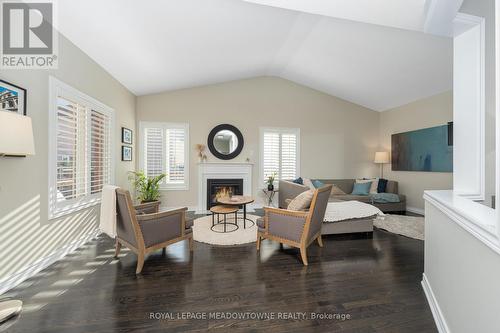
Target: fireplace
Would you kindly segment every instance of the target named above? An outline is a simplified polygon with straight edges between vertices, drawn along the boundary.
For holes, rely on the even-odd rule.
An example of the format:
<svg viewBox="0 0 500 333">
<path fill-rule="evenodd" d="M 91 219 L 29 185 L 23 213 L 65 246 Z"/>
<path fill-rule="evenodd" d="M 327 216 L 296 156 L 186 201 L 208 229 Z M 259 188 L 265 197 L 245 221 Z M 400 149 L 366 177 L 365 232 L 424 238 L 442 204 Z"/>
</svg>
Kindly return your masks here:
<svg viewBox="0 0 500 333">
<path fill-rule="evenodd" d="M 217 196 L 239 195 L 243 195 L 243 179 L 207 179 L 207 210 L 208 210 L 217 204 Z"/>
</svg>

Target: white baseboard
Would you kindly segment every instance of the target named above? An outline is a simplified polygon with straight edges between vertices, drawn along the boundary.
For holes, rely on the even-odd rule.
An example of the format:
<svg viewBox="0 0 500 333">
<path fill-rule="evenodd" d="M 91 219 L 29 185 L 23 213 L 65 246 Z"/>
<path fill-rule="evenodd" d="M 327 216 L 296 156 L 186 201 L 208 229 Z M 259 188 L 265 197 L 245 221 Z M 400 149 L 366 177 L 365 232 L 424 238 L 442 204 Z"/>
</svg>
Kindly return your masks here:
<svg viewBox="0 0 500 333">
<path fill-rule="evenodd" d="M 447 324 L 445 319 L 433 292 L 425 273 L 424 274 L 421 283 L 427 299 L 429 305 L 435 321 L 439 333 L 449 333 L 450 331 Z"/>
<path fill-rule="evenodd" d="M 425 215 L 425 210 L 420 208 L 412 207 L 406 207 L 406 210 L 413 213 L 423 215 Z"/>
<path fill-rule="evenodd" d="M 69 244 L 68 244 L 57 250 L 50 255 L 42 258 L 38 260 L 34 263 L 24 268 L 18 272 L 8 276 L 0 281 L 0 295 L 15 287 L 24 281 L 34 276 L 39 272 L 56 262 L 83 245 L 97 237 L 102 232 L 98 229 L 79 239 Z"/>
</svg>

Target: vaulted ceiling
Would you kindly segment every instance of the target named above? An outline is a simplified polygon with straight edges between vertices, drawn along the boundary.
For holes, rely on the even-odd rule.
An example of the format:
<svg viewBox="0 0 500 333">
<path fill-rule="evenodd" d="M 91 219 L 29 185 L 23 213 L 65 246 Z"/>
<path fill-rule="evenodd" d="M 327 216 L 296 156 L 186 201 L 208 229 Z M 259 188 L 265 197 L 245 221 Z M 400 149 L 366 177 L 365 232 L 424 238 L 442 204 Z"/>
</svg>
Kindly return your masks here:
<svg viewBox="0 0 500 333">
<path fill-rule="evenodd" d="M 265 75 L 278 76 L 319 90 L 378 111 L 382 111 L 452 89 L 452 38 L 423 33 L 425 22 L 429 21 L 424 12 L 416 11 L 406 20 L 394 20 L 391 15 L 374 13 L 371 23 L 359 22 L 366 13 L 346 10 L 333 17 L 336 11 L 330 7 L 321 13 L 293 8 L 279 8 L 278 4 L 267 5 L 268 0 L 141 0 L 65 0 L 59 2 L 59 30 L 137 96 L 142 95 Z M 415 5 L 426 0 L 404 0 Z M 377 4 L 386 1 L 394 3 L 394 0 L 376 0 Z M 398 26 L 399 21 L 413 26 Z M 349 0 L 361 4 L 367 0 Z"/>
</svg>

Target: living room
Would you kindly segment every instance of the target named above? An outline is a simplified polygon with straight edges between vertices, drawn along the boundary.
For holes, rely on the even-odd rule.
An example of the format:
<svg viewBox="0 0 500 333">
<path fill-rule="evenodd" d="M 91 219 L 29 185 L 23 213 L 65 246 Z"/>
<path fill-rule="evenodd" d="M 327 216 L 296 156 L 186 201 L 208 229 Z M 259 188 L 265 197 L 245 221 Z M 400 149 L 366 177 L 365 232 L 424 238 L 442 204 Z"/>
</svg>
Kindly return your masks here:
<svg viewBox="0 0 500 333">
<path fill-rule="evenodd" d="M 0 330 L 50 332 L 83 331 L 254 331 L 429 332 L 496 332 L 499 327 L 494 314 L 500 304 L 493 296 L 498 291 L 500 228 L 495 207 L 498 178 L 496 165 L 497 75 L 495 0 L 410 1 L 404 5 L 389 1 L 336 1 L 334 6 L 321 1 L 224 0 L 159 2 L 75 1 L 2 2 L 4 38 L 0 86 Z M 22 11 L 33 15 L 29 41 L 50 45 L 51 53 L 35 52 L 34 64 L 19 50 L 22 40 L 9 51 L 19 34 L 9 33 Z M 465 304 L 489 307 L 474 326 L 459 315 L 467 310 L 472 317 L 480 314 Z M 478 293 L 459 292 L 474 286 Z M 465 260 L 457 264 L 454 253 Z"/>
</svg>

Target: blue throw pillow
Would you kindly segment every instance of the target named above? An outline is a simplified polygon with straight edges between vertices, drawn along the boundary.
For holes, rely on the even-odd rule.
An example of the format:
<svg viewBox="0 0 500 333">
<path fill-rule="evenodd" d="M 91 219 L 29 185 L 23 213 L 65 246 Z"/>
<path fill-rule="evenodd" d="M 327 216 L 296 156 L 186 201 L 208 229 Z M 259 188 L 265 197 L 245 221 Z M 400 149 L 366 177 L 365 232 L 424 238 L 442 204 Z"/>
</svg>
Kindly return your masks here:
<svg viewBox="0 0 500 333">
<path fill-rule="evenodd" d="M 303 179 L 300 177 L 296 179 L 291 182 L 298 184 L 303 185 Z"/>
<path fill-rule="evenodd" d="M 312 184 L 313 184 L 315 188 L 320 188 L 324 186 L 324 185 L 321 181 L 317 180 L 312 180 Z"/>
<path fill-rule="evenodd" d="M 382 177 L 379 181 L 377 191 L 379 193 L 385 193 L 388 181 L 387 179 L 382 179 Z"/>
<path fill-rule="evenodd" d="M 356 195 L 364 195 L 368 196 L 369 194 L 369 192 L 372 182 L 367 182 L 365 183 L 354 183 L 354 185 L 353 190 L 351 194 Z"/>
</svg>

